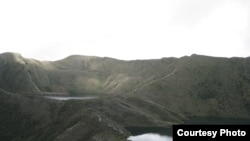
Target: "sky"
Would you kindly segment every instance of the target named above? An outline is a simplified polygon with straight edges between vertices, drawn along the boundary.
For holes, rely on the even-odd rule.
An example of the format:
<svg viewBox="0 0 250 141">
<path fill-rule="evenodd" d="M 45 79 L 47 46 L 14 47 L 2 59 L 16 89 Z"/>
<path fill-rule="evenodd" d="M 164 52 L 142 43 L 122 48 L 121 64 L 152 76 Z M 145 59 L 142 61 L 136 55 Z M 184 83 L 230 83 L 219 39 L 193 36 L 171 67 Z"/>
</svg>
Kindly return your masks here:
<svg viewBox="0 0 250 141">
<path fill-rule="evenodd" d="M 250 1 L 246 0 L 0 0 L 0 53 L 9 52 L 14 52 L 22 54 L 22 56 L 41 60 L 58 60 L 73 54 L 106 57 L 110 57 L 124 60 L 147 59 L 153 59 L 165 57 L 179 57 L 187 55 L 196 54 L 221 57 L 245 57 L 250 56 Z"/>
</svg>

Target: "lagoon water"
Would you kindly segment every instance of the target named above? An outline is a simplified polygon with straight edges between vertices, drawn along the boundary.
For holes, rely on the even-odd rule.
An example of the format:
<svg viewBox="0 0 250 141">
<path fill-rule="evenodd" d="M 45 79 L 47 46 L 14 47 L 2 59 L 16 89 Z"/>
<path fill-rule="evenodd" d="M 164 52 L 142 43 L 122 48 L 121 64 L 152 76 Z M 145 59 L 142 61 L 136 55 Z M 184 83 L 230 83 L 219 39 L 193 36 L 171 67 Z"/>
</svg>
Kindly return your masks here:
<svg viewBox="0 0 250 141">
<path fill-rule="evenodd" d="M 46 98 L 58 100 L 74 100 L 72 99 L 77 100 L 85 100 L 99 98 L 95 96 L 80 96 L 82 97 L 78 96 L 79 97 L 73 96 L 75 97 L 71 96 L 73 97 L 67 96 L 45 96 Z"/>
<path fill-rule="evenodd" d="M 130 141 L 171 141 L 173 140 L 171 135 L 172 135 L 171 131 L 167 131 L 171 129 L 165 128 L 152 128 L 134 127 L 128 127 L 127 129 L 131 132 L 133 136 L 128 137 L 127 140 Z M 223 124 L 228 125 L 239 124 L 243 125 L 248 124 L 249 126 L 250 122 L 250 119 L 234 118 L 224 118 L 206 117 L 190 117 L 189 119 L 185 120 L 184 119 L 184 124 L 213 124 L 211 125 L 218 124 Z M 152 132 L 154 133 L 149 133 Z M 160 135 L 163 134 L 165 135 Z"/>
<path fill-rule="evenodd" d="M 158 134 L 154 133 L 148 133 L 144 134 L 135 136 L 131 136 L 127 138 L 128 140 L 129 141 L 172 141 L 172 137 Z"/>
</svg>

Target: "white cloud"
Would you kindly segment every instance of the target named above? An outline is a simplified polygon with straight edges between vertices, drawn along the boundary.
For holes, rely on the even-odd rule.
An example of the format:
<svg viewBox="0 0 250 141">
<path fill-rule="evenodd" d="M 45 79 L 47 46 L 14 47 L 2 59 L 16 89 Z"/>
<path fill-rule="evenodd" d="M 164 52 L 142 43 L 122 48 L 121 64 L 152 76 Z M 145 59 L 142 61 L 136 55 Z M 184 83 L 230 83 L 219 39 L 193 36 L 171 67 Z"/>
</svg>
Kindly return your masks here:
<svg viewBox="0 0 250 141">
<path fill-rule="evenodd" d="M 197 0 L 192 0 L 188 1 L 184 0 L 128 0 L 124 1 L 120 0 L 93 0 L 89 1 L 73 0 L 45 0 L 41 1 L 25 0 L 0 0 L 0 53 L 8 51 L 21 53 L 23 56 L 28 57 L 45 60 L 55 60 L 60 59 L 72 54 L 76 54 L 102 56 L 107 56 L 122 59 L 141 59 L 158 58 L 172 56 L 178 57 L 194 53 L 207 55 L 231 57 L 232 56 L 250 56 L 250 52 L 249 47 L 250 43 L 249 39 L 250 35 L 249 24 L 249 2 L 244 0 L 213 0 L 209 1 Z"/>
</svg>

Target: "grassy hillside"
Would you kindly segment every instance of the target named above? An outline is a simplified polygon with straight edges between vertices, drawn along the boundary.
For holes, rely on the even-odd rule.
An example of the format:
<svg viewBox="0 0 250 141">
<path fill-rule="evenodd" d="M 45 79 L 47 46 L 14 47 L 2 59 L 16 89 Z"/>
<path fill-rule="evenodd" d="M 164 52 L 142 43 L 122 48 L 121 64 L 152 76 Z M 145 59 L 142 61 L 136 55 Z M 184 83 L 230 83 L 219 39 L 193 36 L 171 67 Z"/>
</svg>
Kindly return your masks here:
<svg viewBox="0 0 250 141">
<path fill-rule="evenodd" d="M 125 140 L 130 134 L 125 127 L 130 126 L 160 126 L 167 127 L 174 123 L 180 123 L 184 119 L 195 116 L 204 117 L 250 118 L 250 58 L 218 58 L 205 56 L 195 55 L 178 58 L 166 58 L 151 60 L 141 60 L 127 61 L 89 56 L 80 56 L 78 55 L 70 56 L 62 60 L 51 62 L 24 58 L 20 54 L 10 53 L 0 54 L 0 115 L 0 131 L 3 131 L 1 136 L 9 140 L 80 140 Z M 97 95 L 101 98 L 81 101 L 62 101 L 50 100 L 40 97 L 42 94 L 59 95 Z"/>
<path fill-rule="evenodd" d="M 215 116 L 249 117 L 250 87 L 250 58 L 219 58 L 197 55 L 187 56 L 180 58 L 165 58 L 153 60 L 143 60 L 125 61 L 108 58 L 102 58 L 90 56 L 84 56 L 74 55 L 58 61 L 52 62 L 41 62 L 36 60 L 24 58 L 19 54 L 10 53 L 0 54 L 0 86 L 3 90 L 11 92 L 16 92 L 24 94 L 56 94 L 75 95 L 98 94 L 104 94 L 127 95 L 141 98 L 167 107 L 184 115 Z"/>
<path fill-rule="evenodd" d="M 171 73 L 165 74 L 151 82 L 138 87 L 133 94 L 135 94 L 148 98 L 156 102 L 182 113 L 186 115 L 199 116 L 216 116 L 214 115 L 225 117 L 249 117 L 249 90 L 249 58 L 244 59 L 242 58 L 233 58 L 229 59 L 223 58 L 216 58 L 193 55 L 194 56 L 180 58 Z"/>
<path fill-rule="evenodd" d="M 109 141 L 124 141 L 131 134 L 124 128 L 128 126 L 139 126 L 168 127 L 172 124 L 181 122 L 182 117 L 166 108 L 159 106 L 137 98 L 111 97 L 106 97 L 97 99 L 83 100 L 60 101 L 47 99 L 42 97 L 32 96 L 27 97 L 16 94 L 10 93 L 0 90 L 0 131 L 1 129 L 0 138 L 3 140 L 34 141 L 32 140 L 41 141 L 76 141 L 81 140 L 92 141 L 96 140 Z"/>
</svg>

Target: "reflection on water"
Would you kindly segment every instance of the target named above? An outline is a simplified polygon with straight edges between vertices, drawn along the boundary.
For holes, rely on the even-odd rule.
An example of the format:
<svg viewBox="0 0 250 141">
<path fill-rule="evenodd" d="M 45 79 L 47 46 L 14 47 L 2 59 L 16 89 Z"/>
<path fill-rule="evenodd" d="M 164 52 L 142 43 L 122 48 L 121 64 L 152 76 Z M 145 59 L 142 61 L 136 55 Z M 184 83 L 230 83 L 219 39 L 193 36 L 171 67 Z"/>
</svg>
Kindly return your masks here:
<svg viewBox="0 0 250 141">
<path fill-rule="evenodd" d="M 128 140 L 129 141 L 172 141 L 172 137 L 168 136 L 165 136 L 153 133 L 148 133 L 144 134 L 135 136 L 131 136 L 127 138 Z"/>
<path fill-rule="evenodd" d="M 77 100 L 81 100 L 94 99 L 99 97 L 91 96 L 77 97 L 73 97 L 59 96 L 45 96 L 46 98 L 58 100 L 72 100 L 73 99 Z"/>
</svg>

